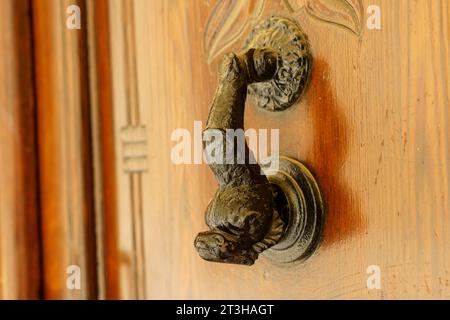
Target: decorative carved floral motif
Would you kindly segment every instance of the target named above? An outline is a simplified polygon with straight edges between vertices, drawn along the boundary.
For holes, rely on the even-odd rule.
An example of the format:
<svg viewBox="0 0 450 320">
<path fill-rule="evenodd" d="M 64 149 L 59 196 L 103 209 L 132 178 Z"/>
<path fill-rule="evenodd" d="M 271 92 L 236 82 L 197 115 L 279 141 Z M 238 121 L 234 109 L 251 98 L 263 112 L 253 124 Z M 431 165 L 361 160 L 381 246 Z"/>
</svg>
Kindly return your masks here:
<svg viewBox="0 0 450 320">
<path fill-rule="evenodd" d="M 209 63 L 235 42 L 248 29 L 254 26 L 260 19 L 263 13 L 267 0 L 218 0 L 211 13 L 206 26 L 204 34 L 204 47 L 206 60 Z M 357 36 L 361 36 L 363 23 L 363 8 L 361 0 L 278 0 L 281 1 L 286 11 L 294 15 L 304 11 L 310 16 L 321 21 L 345 28 Z"/>
<path fill-rule="evenodd" d="M 213 9 L 207 23 L 204 34 L 204 40 L 205 56 L 208 64 L 224 50 L 235 42 L 247 28 L 255 24 L 257 20 L 261 17 L 265 4 L 266 0 L 219 0 Z"/>
<path fill-rule="evenodd" d="M 306 12 L 310 14 L 311 16 L 326 22 L 332 23 L 336 25 L 344 27 L 351 31 L 357 36 L 361 36 L 362 32 L 362 27 L 363 9 L 361 0 L 307 0 L 305 6 Z M 297 1 L 295 0 L 285 0 L 286 2 L 291 1 Z"/>
</svg>

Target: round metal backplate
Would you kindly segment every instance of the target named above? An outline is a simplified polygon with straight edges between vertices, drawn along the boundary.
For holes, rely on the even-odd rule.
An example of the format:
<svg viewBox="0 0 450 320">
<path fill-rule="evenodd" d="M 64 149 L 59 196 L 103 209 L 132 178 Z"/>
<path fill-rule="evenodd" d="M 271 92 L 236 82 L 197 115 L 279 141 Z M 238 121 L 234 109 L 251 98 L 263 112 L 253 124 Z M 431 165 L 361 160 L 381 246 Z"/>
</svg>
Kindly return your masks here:
<svg viewBox="0 0 450 320">
<path fill-rule="evenodd" d="M 306 35 L 296 22 L 283 17 L 271 17 L 258 24 L 251 32 L 244 46 L 244 51 L 253 48 L 269 48 L 279 52 L 278 67 L 278 71 L 272 80 L 264 82 L 255 83 L 248 86 L 248 94 L 251 101 L 259 107 L 263 108 L 270 111 L 282 111 L 294 105 L 304 92 L 309 82 L 312 64 L 312 57 L 310 51 L 310 46 Z"/>
<path fill-rule="evenodd" d="M 262 165 L 264 172 L 267 176 L 270 183 L 274 185 L 274 189 L 282 191 L 284 205 L 277 204 L 280 214 L 287 225 L 283 236 L 277 244 L 264 252 L 263 255 L 273 261 L 283 263 L 292 262 L 308 258 L 317 248 L 321 238 L 323 228 L 325 211 L 320 190 L 315 179 L 308 169 L 301 163 L 293 159 L 283 156 L 279 158 L 278 166 L 273 166 L 273 163 L 267 162 Z"/>
</svg>

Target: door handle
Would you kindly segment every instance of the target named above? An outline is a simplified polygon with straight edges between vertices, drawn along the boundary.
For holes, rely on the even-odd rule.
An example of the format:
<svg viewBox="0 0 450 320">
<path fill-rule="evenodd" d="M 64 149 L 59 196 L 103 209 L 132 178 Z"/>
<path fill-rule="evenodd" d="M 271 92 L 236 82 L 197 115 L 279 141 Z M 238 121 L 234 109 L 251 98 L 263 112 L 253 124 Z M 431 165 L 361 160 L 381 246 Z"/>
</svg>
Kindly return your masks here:
<svg viewBox="0 0 450 320">
<path fill-rule="evenodd" d="M 293 105 L 300 97 L 308 85 L 312 61 L 309 44 L 306 36 L 296 22 L 280 17 L 271 17 L 256 26 L 250 34 L 242 52 L 238 54 L 231 53 L 224 56 L 219 67 L 219 84 L 210 109 L 206 127 L 203 132 L 205 153 L 219 186 L 205 213 L 206 223 L 210 229 L 197 235 L 194 244 L 200 256 L 209 261 L 248 265 L 252 265 L 261 253 L 273 261 L 283 263 L 306 259 L 314 252 L 320 241 L 324 220 L 324 207 L 319 187 L 310 171 L 298 161 L 287 157 L 275 157 L 260 165 L 256 163 L 243 137 L 244 123 L 244 111 L 247 94 L 257 106 L 270 111 L 282 111 Z M 274 160 L 278 165 L 278 169 L 272 169 Z"/>
</svg>

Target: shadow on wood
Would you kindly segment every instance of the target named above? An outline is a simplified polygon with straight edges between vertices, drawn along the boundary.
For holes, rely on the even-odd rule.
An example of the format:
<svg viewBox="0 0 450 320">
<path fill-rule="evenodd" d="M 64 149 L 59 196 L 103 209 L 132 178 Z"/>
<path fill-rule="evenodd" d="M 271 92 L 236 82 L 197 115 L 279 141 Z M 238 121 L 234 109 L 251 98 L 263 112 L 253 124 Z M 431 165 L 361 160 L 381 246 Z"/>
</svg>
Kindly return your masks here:
<svg viewBox="0 0 450 320">
<path fill-rule="evenodd" d="M 313 129 L 314 133 L 312 159 L 313 166 L 310 166 L 314 171 L 322 190 L 327 209 L 327 214 L 322 247 L 327 247 L 345 240 L 354 235 L 363 232 L 365 228 L 365 224 L 358 207 L 358 200 L 343 180 L 340 170 L 346 161 L 349 136 L 349 129 L 343 111 L 337 104 L 335 95 L 327 77 L 329 67 L 326 62 L 317 58 L 314 63 L 309 94 L 311 98 L 311 110 L 313 121 Z"/>
</svg>

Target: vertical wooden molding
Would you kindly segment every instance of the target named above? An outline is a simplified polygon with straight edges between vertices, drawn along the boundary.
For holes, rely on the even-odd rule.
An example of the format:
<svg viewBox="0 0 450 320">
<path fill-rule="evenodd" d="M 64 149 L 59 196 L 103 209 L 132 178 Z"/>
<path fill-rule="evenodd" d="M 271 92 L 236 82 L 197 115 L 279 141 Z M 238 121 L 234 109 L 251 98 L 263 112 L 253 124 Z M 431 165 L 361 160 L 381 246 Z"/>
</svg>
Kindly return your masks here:
<svg viewBox="0 0 450 320">
<path fill-rule="evenodd" d="M 108 232 L 109 239 L 105 236 L 105 250 L 106 256 L 116 258 L 115 262 L 109 261 L 110 265 L 106 267 L 107 273 L 114 272 L 113 284 L 118 286 L 120 290 L 114 297 L 125 299 L 146 299 L 145 252 L 143 221 L 143 177 L 146 173 L 148 162 L 147 130 L 145 122 L 141 114 L 141 106 L 139 100 L 139 78 L 137 54 L 135 10 L 137 1 L 109 0 L 107 9 L 109 32 L 98 41 L 108 42 L 109 53 L 104 52 L 98 59 L 110 59 L 109 64 L 113 67 L 105 72 L 111 81 L 111 92 L 112 100 L 108 106 L 107 118 L 102 119 L 102 126 L 108 126 L 107 130 L 112 130 L 109 141 L 104 140 L 103 143 L 111 143 L 111 147 L 102 147 L 104 152 L 102 163 L 104 167 L 103 177 L 109 176 L 110 183 L 116 186 L 114 197 L 107 199 L 111 206 L 116 206 L 113 212 L 105 210 L 105 228 Z M 108 162 L 115 161 L 113 166 Z"/>
<path fill-rule="evenodd" d="M 108 0 L 87 1 L 89 15 L 88 28 L 90 53 L 89 62 L 90 66 L 92 123 L 95 182 L 96 206 L 96 217 L 97 243 L 99 298 L 114 299 L 120 299 L 119 272 L 119 254 L 117 240 L 117 186 L 116 175 L 114 119 L 110 44 L 109 39 L 110 33 Z"/>
<path fill-rule="evenodd" d="M 139 103 L 136 57 L 134 9 L 134 1 L 117 1 L 100 0 L 93 2 L 88 2 L 89 20 L 88 30 L 90 47 L 89 64 L 90 65 L 92 122 L 97 226 L 97 234 L 99 297 L 113 299 L 145 298 L 145 271 L 144 256 L 142 192 L 142 173 L 147 170 L 147 148 L 146 127 L 141 122 Z M 123 78 L 115 78 L 113 73 L 118 71 L 123 72 Z M 117 85 L 124 79 L 124 85 Z M 111 40 L 121 43 L 111 44 Z M 123 99 L 123 105 L 117 98 Z"/>
<path fill-rule="evenodd" d="M 85 1 L 40 0 L 32 2 L 35 47 L 36 89 L 38 117 L 39 152 L 43 254 L 44 298 L 51 299 L 89 299 L 97 297 L 95 238 L 95 231 L 90 122 L 88 69 Z M 69 5 L 78 5 L 81 9 L 82 30 L 70 30 L 66 27 L 67 9 Z M 68 289 L 66 283 L 68 276 L 66 272 L 69 265 L 78 265 L 81 270 L 81 289 Z"/>
<path fill-rule="evenodd" d="M 36 155 L 35 112 L 33 85 L 31 21 L 29 0 L 0 0 L 0 48 L 0 84 L 0 163 L 2 170 L 0 170 L 0 299 L 38 299 L 40 290 L 40 270 L 39 251 Z"/>
<path fill-rule="evenodd" d="M 125 41 L 124 54 L 125 75 L 127 85 L 126 90 L 127 112 L 127 125 L 122 128 L 122 149 L 124 170 L 129 175 L 130 195 L 130 205 L 132 216 L 134 257 L 135 293 L 136 298 L 141 299 L 145 299 L 145 275 L 144 252 L 142 198 L 142 172 L 146 171 L 147 153 L 146 126 L 142 125 L 139 107 L 139 98 L 136 59 L 136 43 L 134 7 L 134 1 L 123 1 L 123 7 L 124 37 Z M 130 163 L 137 163 L 138 165 L 130 166 Z M 131 148 L 132 152 L 128 152 Z"/>
</svg>

